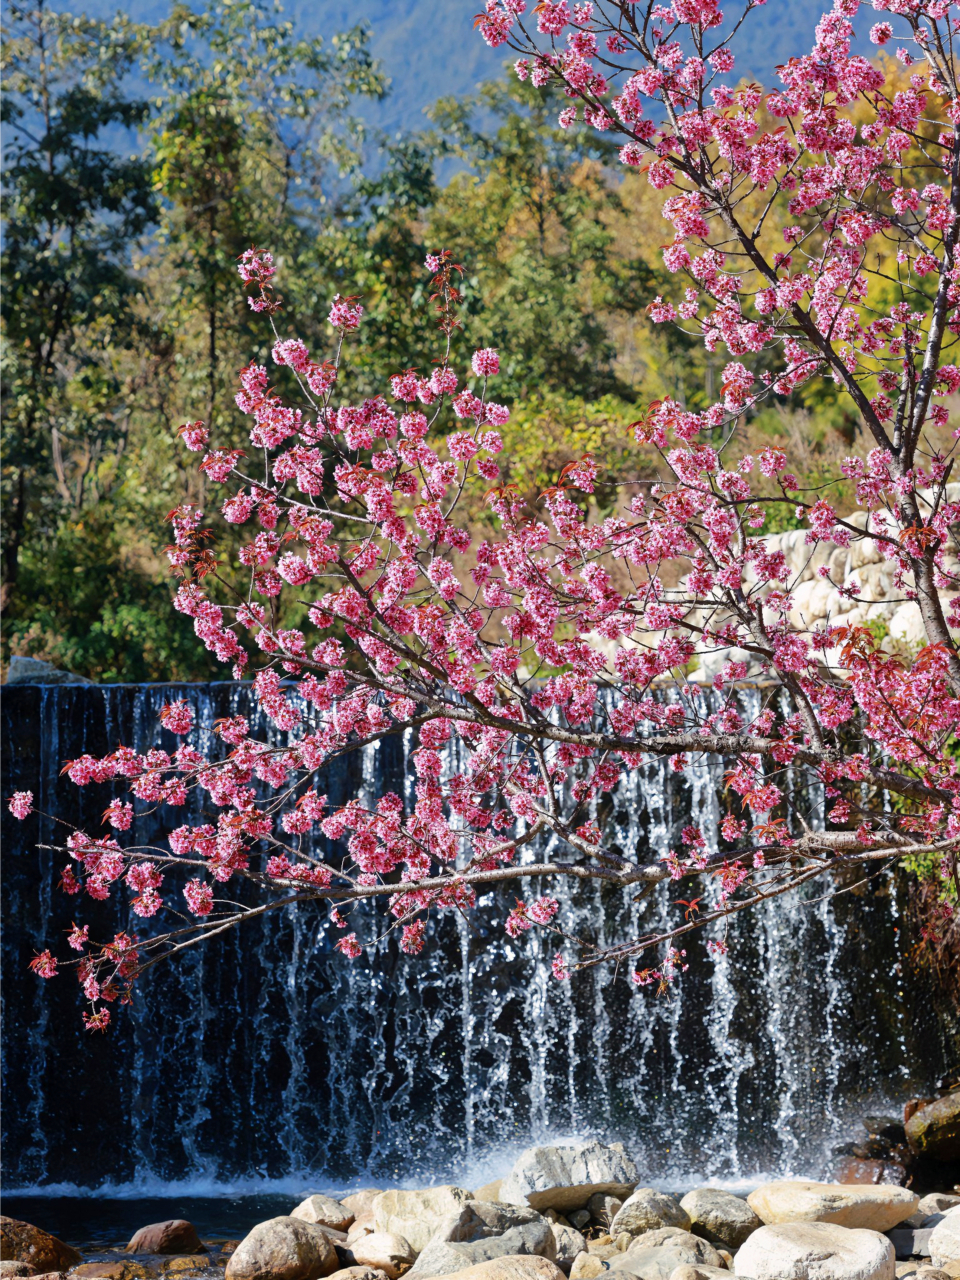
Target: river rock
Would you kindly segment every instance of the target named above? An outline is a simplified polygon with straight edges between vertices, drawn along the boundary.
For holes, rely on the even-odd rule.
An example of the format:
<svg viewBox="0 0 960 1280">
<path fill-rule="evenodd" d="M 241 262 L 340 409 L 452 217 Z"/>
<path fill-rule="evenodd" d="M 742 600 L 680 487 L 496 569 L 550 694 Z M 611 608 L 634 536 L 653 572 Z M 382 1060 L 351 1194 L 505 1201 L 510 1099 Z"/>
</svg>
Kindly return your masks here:
<svg viewBox="0 0 960 1280">
<path fill-rule="evenodd" d="M 895 1258 L 893 1246 L 886 1237 L 873 1230 L 847 1228 L 830 1222 L 804 1221 L 764 1226 L 755 1231 L 737 1253 L 735 1259 L 735 1275 L 753 1280 L 895 1280 Z"/>
<path fill-rule="evenodd" d="M 939 1267 L 947 1267 L 951 1264 L 960 1264 L 960 1207 L 947 1210 L 940 1222 L 934 1227 L 929 1238 L 929 1250 L 932 1264 Z"/>
<path fill-rule="evenodd" d="M 837 1167 L 836 1182 L 843 1185 L 905 1185 L 908 1180 L 907 1170 L 901 1161 L 889 1158 L 847 1156 Z"/>
<path fill-rule="evenodd" d="M 560 1224 L 552 1224 L 551 1231 L 555 1241 L 554 1259 L 565 1274 L 569 1274 L 576 1258 L 582 1253 L 586 1253 L 586 1242 L 582 1234 L 570 1225 Z"/>
<path fill-rule="evenodd" d="M 604 1193 L 596 1193 L 590 1197 L 586 1209 L 590 1217 L 603 1226 L 608 1228 L 624 1203 L 621 1198 Z"/>
<path fill-rule="evenodd" d="M 637 1189 L 626 1199 L 611 1223 L 610 1232 L 614 1239 L 624 1233 L 634 1237 L 661 1227 L 674 1227 L 690 1232 L 691 1220 L 674 1196 L 649 1188 Z"/>
<path fill-rule="evenodd" d="M 72 1270 L 70 1274 L 80 1280 L 154 1280 L 158 1275 L 157 1268 L 145 1262 L 129 1259 L 112 1261 L 105 1260 L 83 1263 Z"/>
<path fill-rule="evenodd" d="M 714 1188 L 698 1188 L 687 1194 L 680 1202 L 680 1208 L 688 1215 L 693 1233 L 736 1250 L 742 1245 L 751 1233 L 762 1225 L 761 1220 L 745 1200 L 728 1192 Z"/>
<path fill-rule="evenodd" d="M 920 1198 L 905 1188 L 890 1186 L 831 1184 L 812 1181 L 782 1181 L 768 1184 L 751 1193 L 747 1199 L 748 1205 L 766 1225 L 787 1223 L 818 1222 L 882 1232 L 891 1229 L 914 1212 Z"/>
<path fill-rule="evenodd" d="M 727 1269 L 693 1264 L 683 1264 L 670 1274 L 669 1280 L 730 1280 L 730 1273 Z"/>
<path fill-rule="evenodd" d="M 320 1227 L 289 1216 L 279 1216 L 254 1226 L 230 1257 L 226 1267 L 225 1280 L 317 1280 L 341 1268 L 334 1244 Z"/>
<path fill-rule="evenodd" d="M 364 1266 L 385 1272 L 390 1280 L 395 1280 L 410 1268 L 416 1257 L 416 1251 L 406 1238 L 395 1232 L 382 1232 L 378 1231 L 362 1237 L 353 1243 L 348 1250 L 344 1250 L 351 1264 Z"/>
<path fill-rule="evenodd" d="M 898 1259 L 910 1259 L 930 1256 L 930 1249 L 929 1242 L 932 1235 L 933 1226 L 941 1219 L 942 1215 L 935 1215 L 930 1221 L 932 1226 L 918 1228 L 898 1227 L 886 1233 L 893 1244 Z"/>
<path fill-rule="evenodd" d="M 571 1267 L 570 1274 L 570 1280 L 596 1280 L 607 1268 L 604 1260 L 599 1255 L 586 1251 L 576 1257 Z"/>
<path fill-rule="evenodd" d="M 346 1241 L 348 1245 L 364 1235 L 373 1233 L 376 1229 L 373 1211 L 369 1210 L 359 1215 L 351 1226 L 347 1234 Z"/>
<path fill-rule="evenodd" d="M 35 1273 L 29 1263 L 11 1259 L 0 1261 L 0 1280 L 5 1280 L 5 1278 L 31 1276 Z"/>
<path fill-rule="evenodd" d="M 942 1214 L 950 1209 L 960 1205 L 960 1195 L 941 1193 L 931 1193 L 922 1197 L 917 1206 L 916 1215 L 922 1215 L 926 1218 L 936 1214 Z"/>
<path fill-rule="evenodd" d="M 377 1197 L 382 1193 L 382 1189 L 370 1188 L 360 1190 L 342 1198 L 339 1202 L 343 1208 L 354 1215 L 358 1219 L 364 1214 L 372 1210 L 373 1204 Z"/>
<path fill-rule="evenodd" d="M 411 1272 L 415 1276 L 432 1277 L 452 1274 L 502 1256 L 536 1255 L 556 1260 L 556 1242 L 555 1231 L 564 1229 L 555 1227 L 545 1218 L 530 1208 L 491 1202 L 471 1201 L 463 1206 L 458 1214 L 452 1214 L 441 1222 L 434 1235 L 420 1254 Z M 580 1236 L 580 1249 L 586 1248 Z"/>
<path fill-rule="evenodd" d="M 497 1179 L 478 1188 L 474 1194 L 474 1199 L 486 1202 L 497 1202 L 501 1199 L 500 1195 L 503 1179 Z"/>
<path fill-rule="evenodd" d="M 333 1273 L 327 1280 L 389 1280 L 385 1272 L 368 1266 L 357 1265 L 341 1269 Z"/>
<path fill-rule="evenodd" d="M 688 1264 L 704 1264 L 722 1269 L 722 1259 L 709 1242 L 683 1229 L 668 1227 L 647 1232 L 641 1237 L 632 1241 L 630 1247 L 626 1252 L 611 1260 L 610 1269 L 618 1277 L 626 1273 L 640 1280 L 667 1280 L 678 1266 Z"/>
<path fill-rule="evenodd" d="M 81 1262 L 80 1253 L 54 1236 L 31 1224 L 5 1216 L 0 1216 L 0 1260 L 26 1262 L 37 1273 L 67 1269 Z"/>
<path fill-rule="evenodd" d="M 210 1256 L 205 1253 L 196 1255 L 178 1255 L 166 1258 L 160 1265 L 161 1272 L 166 1276 L 187 1274 L 193 1271 L 201 1271 L 207 1269 L 211 1264 Z"/>
<path fill-rule="evenodd" d="M 551 1260 L 535 1255 L 521 1255 L 500 1257 L 477 1265 L 456 1273 L 458 1280 L 565 1280 L 563 1274 Z"/>
<path fill-rule="evenodd" d="M 377 1196 L 372 1205 L 376 1233 L 398 1234 L 408 1241 L 417 1255 L 422 1251 L 443 1221 L 453 1214 L 458 1214 L 462 1206 L 473 1197 L 469 1191 L 452 1184 L 417 1190 L 388 1190 Z"/>
<path fill-rule="evenodd" d="M 314 1194 L 304 1199 L 290 1215 L 304 1221 L 325 1227 L 340 1233 L 346 1233 L 354 1221 L 356 1215 L 339 1202 L 323 1194 Z"/>
<path fill-rule="evenodd" d="M 657 1247 L 672 1239 L 685 1237 L 692 1234 L 684 1229 L 677 1227 L 659 1227 L 647 1231 L 635 1237 L 624 1234 L 619 1239 L 623 1241 L 623 1247 L 620 1252 L 644 1248 Z"/>
<path fill-rule="evenodd" d="M 885 1115 L 871 1115 L 863 1118 L 862 1123 L 868 1134 L 882 1139 L 889 1143 L 897 1145 L 905 1141 L 905 1130 L 902 1120 L 897 1117 Z"/>
<path fill-rule="evenodd" d="M 133 1253 L 162 1254 L 205 1254 L 207 1251 L 194 1227 L 189 1221 L 176 1219 L 148 1225 L 137 1230 L 126 1247 L 126 1252 Z"/>
<path fill-rule="evenodd" d="M 564 1213 L 586 1207 L 592 1195 L 599 1192 L 624 1198 L 631 1192 L 638 1178 L 637 1169 L 620 1144 L 608 1146 L 594 1141 L 580 1144 L 532 1147 L 522 1153 L 500 1188 L 500 1198 L 507 1203 L 527 1204 L 538 1210 L 552 1208 Z"/>
<path fill-rule="evenodd" d="M 920 1108 L 912 1115 L 905 1125 L 907 1137 L 912 1149 L 919 1154 L 935 1160 L 944 1161 L 960 1160 L 960 1091 L 956 1091 Z"/>
</svg>

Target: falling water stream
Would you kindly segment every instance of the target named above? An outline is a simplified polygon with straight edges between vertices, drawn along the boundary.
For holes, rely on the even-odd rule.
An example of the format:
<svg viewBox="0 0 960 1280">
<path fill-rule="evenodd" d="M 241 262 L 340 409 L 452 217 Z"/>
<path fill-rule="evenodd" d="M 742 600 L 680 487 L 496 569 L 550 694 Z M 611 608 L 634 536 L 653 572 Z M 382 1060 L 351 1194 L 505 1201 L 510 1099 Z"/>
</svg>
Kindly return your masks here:
<svg viewBox="0 0 960 1280">
<path fill-rule="evenodd" d="M 624 972 L 598 968 L 560 984 L 549 973 L 556 940 L 534 931 L 513 943 L 501 927 L 515 895 L 508 888 L 485 896 L 473 917 L 447 914 L 432 924 L 433 943 L 420 958 L 403 957 L 392 938 L 355 963 L 332 951 L 338 934 L 319 903 L 272 914 L 154 969 L 107 1036 L 84 1034 L 72 977 L 41 984 L 26 968 L 33 951 L 60 939 L 75 915 L 91 923 L 91 935 L 145 927 L 122 906 L 70 899 L 56 891 L 60 863 L 34 847 L 55 839 L 53 823 L 37 818 L 20 827 L 4 815 L 6 1189 L 159 1194 L 179 1189 L 192 1195 L 451 1180 L 470 1186 L 502 1173 L 518 1148 L 548 1139 L 593 1136 L 625 1142 L 648 1181 L 665 1186 L 712 1180 L 743 1186 L 778 1173 L 825 1174 L 832 1149 L 870 1107 L 897 1105 L 943 1072 L 943 1051 L 926 992 L 903 980 L 902 881 L 888 875 L 841 896 L 828 878 L 687 940 L 688 969 L 662 997 L 651 987 L 635 989 Z M 30 787 L 42 809 L 95 832 L 110 788 L 78 790 L 58 776 L 65 758 L 158 742 L 157 713 L 170 698 L 183 695 L 196 707 L 201 746 L 210 745 L 213 721 L 254 707 L 249 685 L 21 686 L 4 689 L 4 792 Z M 679 844 L 679 830 L 692 819 L 715 836 L 721 760 L 697 759 L 678 774 L 656 761 L 626 777 L 603 815 L 606 833 L 627 852 L 656 857 Z M 643 899 L 594 883 L 562 887 L 560 920 L 567 931 L 605 944 L 631 936 L 677 908 L 678 887 L 667 882 Z M 409 735 L 331 765 L 318 785 L 337 804 L 358 792 L 411 794 Z M 376 936 L 381 909 L 363 906 L 351 922 L 361 937 Z M 813 823 L 822 816 L 822 795 L 796 793 L 791 802 Z M 704 947 L 707 938 L 727 938 L 729 952 L 714 958 Z M 142 837 L 161 844 L 162 820 L 150 819 Z"/>
</svg>

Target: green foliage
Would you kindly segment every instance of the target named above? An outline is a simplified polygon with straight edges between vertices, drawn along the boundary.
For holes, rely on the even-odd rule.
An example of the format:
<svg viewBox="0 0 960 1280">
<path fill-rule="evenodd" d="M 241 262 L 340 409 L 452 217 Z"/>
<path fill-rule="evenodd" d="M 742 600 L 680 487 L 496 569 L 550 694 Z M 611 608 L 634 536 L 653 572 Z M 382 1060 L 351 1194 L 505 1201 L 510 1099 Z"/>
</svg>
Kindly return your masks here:
<svg viewBox="0 0 960 1280">
<path fill-rule="evenodd" d="M 323 216 L 336 215 L 339 180 L 358 165 L 364 129 L 350 113 L 355 96 L 379 97 L 385 91 L 384 77 L 368 52 L 366 32 L 358 27 L 330 41 L 297 39 L 292 24 L 279 19 L 280 10 L 247 0 L 236 3 L 215 0 L 199 13 L 180 3 L 154 33 L 144 68 L 156 90 L 154 119 L 149 141 L 154 187 L 161 201 L 160 226 L 150 262 L 154 291 L 177 333 L 174 363 L 180 414 L 217 425 L 232 412 L 233 376 L 263 340 L 263 323 L 252 324 L 237 285 L 236 258 L 252 243 L 266 243 L 281 260 L 294 261 L 306 250 Z"/>
<path fill-rule="evenodd" d="M 960 901 L 956 879 L 952 874 L 942 875 L 942 868 L 944 860 L 943 855 L 929 852 L 921 854 L 913 854 L 905 857 L 902 864 L 909 874 L 914 875 L 921 884 L 933 887 L 939 900 L 956 906 Z"/>
<path fill-rule="evenodd" d="M 535 503 L 543 491 L 556 484 L 565 465 L 588 454 L 604 463 L 597 485 L 597 500 L 602 504 L 621 487 L 636 479 L 649 479 L 652 474 L 652 457 L 644 457 L 638 452 L 630 425 L 639 417 L 640 407 L 609 394 L 591 402 L 556 391 L 546 391 L 512 405 L 510 421 L 502 430 L 509 468 L 504 478 L 516 486 L 522 498 Z"/>
<path fill-rule="evenodd" d="M 453 156 L 468 166 L 441 191 L 427 223 L 431 244 L 446 248 L 469 266 L 465 286 L 467 328 L 473 345 L 492 345 L 504 351 L 498 395 L 523 398 L 545 387 L 591 399 L 610 393 L 628 397 L 636 390 L 615 371 L 610 321 L 640 314 L 655 291 L 655 273 L 647 263 L 616 252 L 613 222 L 624 208 L 603 167 L 615 154 L 609 141 L 591 131 L 559 129 L 555 122 L 563 97 L 511 78 L 484 85 L 474 98 L 441 100 L 430 113 L 435 126 L 434 141 L 438 156 Z"/>
<path fill-rule="evenodd" d="M 143 157 L 122 158 L 102 141 L 106 131 L 133 127 L 145 119 L 146 103 L 124 97 L 120 83 L 140 49 L 138 33 L 120 16 L 108 24 L 54 13 L 41 4 L 32 9 L 12 4 L 3 52 L 4 92 L 2 115 L 8 138 L 4 184 L 5 246 L 4 250 L 3 467 L 4 598 L 17 614 L 20 550 L 29 540 L 38 550 L 51 544 L 62 509 L 76 510 L 102 494 L 128 439 L 131 380 L 117 354 L 138 347 L 143 330 L 134 313 L 136 286 L 122 262 L 128 245 L 140 237 L 156 214 L 148 167 Z"/>
<path fill-rule="evenodd" d="M 138 681 L 164 679 L 222 678 L 222 670 L 197 643 L 190 621 L 170 609 L 171 583 L 159 562 L 139 564 L 129 555 L 129 531 L 114 524 L 108 515 L 91 511 L 78 521 L 61 521 L 54 545 L 42 548 L 29 541 L 24 548 L 18 610 L 7 629 L 6 642 L 14 652 L 29 652 L 62 667 L 101 681 Z"/>
<path fill-rule="evenodd" d="M 234 372 L 263 346 L 263 328 L 245 316 L 234 260 L 252 239 L 269 240 L 281 256 L 295 258 L 310 243 L 319 217 L 331 208 L 340 171 L 356 166 L 362 132 L 348 111 L 356 94 L 379 95 L 385 85 L 359 28 L 331 40 L 303 41 L 257 2 L 213 3 L 199 13 L 180 3 L 157 28 L 134 24 L 120 16 L 107 23 L 51 12 L 42 0 L 32 8 L 12 6 L 5 44 L 3 116 L 8 129 L 5 193 L 3 443 L 5 655 L 14 650 L 47 656 L 102 679 L 210 675 L 208 658 L 170 608 L 171 583 L 162 555 L 164 512 L 185 498 L 203 500 L 205 487 L 172 449 L 177 425 L 198 416 L 240 430 L 232 400 Z M 139 130 L 139 154 L 124 158 L 109 144 L 119 130 Z M 138 67 L 154 91 L 150 100 L 128 96 L 127 74 Z"/>
<path fill-rule="evenodd" d="M 437 102 L 427 131 L 392 140 L 372 173 L 361 166 L 367 139 L 355 105 L 388 89 L 361 26 L 326 40 L 301 39 L 278 5 L 262 0 L 179 0 L 157 25 L 56 14 L 36 0 L 12 5 L 3 56 L 7 155 L 3 382 L 4 658 L 14 651 L 42 656 L 97 679 L 205 678 L 219 672 L 169 603 L 173 588 L 164 554 L 164 514 L 182 501 L 219 502 L 175 439 L 182 422 L 204 418 L 223 441 L 242 446 L 246 427 L 233 402 L 237 369 L 269 355 L 268 329 L 244 307 L 235 258 L 253 242 L 273 251 L 281 271 L 280 332 L 299 335 L 321 358 L 329 349 L 328 309 L 332 294 L 361 295 L 365 313 L 362 342 L 354 345 L 342 376 L 341 393 L 351 399 L 380 392 L 388 375 L 420 363 L 438 350 L 423 257 L 445 247 L 464 265 L 463 330 L 453 335 L 454 361 L 463 369 L 476 346 L 495 346 L 503 357 L 494 395 L 511 405 L 503 474 L 533 506 L 571 460 L 592 453 L 602 473 L 594 501 L 601 513 L 656 473 L 656 457 L 635 447 L 631 425 L 651 399 L 671 394 L 694 410 L 715 397 L 722 360 L 676 326 L 651 326 L 644 311 L 653 296 L 676 288 L 661 269 L 659 196 L 637 174 L 613 179 L 613 146 L 600 134 L 555 125 L 563 100 L 508 76 L 463 99 Z M 747 424 L 743 448 L 779 441 L 810 485 L 822 484 L 853 431 L 838 405 L 823 399 L 760 413 Z M 792 504 L 773 507 L 766 531 L 797 526 Z M 473 514 L 482 527 L 488 515 L 478 483 Z M 142 95 L 129 92 L 130 72 L 148 85 Z"/>
</svg>

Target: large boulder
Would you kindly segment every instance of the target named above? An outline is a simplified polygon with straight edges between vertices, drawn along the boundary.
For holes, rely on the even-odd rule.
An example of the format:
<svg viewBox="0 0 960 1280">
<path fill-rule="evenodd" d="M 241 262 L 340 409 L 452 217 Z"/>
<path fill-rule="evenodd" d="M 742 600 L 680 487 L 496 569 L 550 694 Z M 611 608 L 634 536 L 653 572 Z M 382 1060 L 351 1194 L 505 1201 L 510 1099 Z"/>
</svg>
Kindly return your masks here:
<svg viewBox="0 0 960 1280">
<path fill-rule="evenodd" d="M 376 1229 L 373 1212 L 370 1210 L 360 1215 L 351 1226 L 346 1237 L 346 1242 L 348 1245 L 357 1239 L 365 1235 L 373 1233 Z"/>
<path fill-rule="evenodd" d="M 33 1268 L 27 1263 L 11 1259 L 9 1260 L 0 1260 L 0 1280 L 9 1280 L 14 1277 L 19 1277 L 32 1276 L 34 1273 Z"/>
<path fill-rule="evenodd" d="M 373 1203 L 381 1193 L 383 1189 L 371 1188 L 359 1190 L 348 1196 L 342 1197 L 339 1203 L 357 1218 L 372 1210 Z"/>
<path fill-rule="evenodd" d="M 383 1192 L 374 1199 L 372 1206 L 376 1233 L 395 1233 L 405 1238 L 417 1254 L 423 1250 L 440 1225 L 453 1214 L 458 1214 L 463 1205 L 472 1198 L 469 1191 L 455 1185 L 442 1185 L 418 1190 L 390 1190 Z"/>
<path fill-rule="evenodd" d="M 339 1256 L 353 1265 L 361 1265 L 385 1272 L 390 1280 L 395 1280 L 410 1268 L 416 1257 L 415 1251 L 406 1238 L 394 1232 L 375 1232 L 363 1236 L 351 1244 L 348 1249 L 341 1249 Z"/>
<path fill-rule="evenodd" d="M 500 1199 L 506 1203 L 527 1204 L 538 1210 L 552 1208 L 562 1213 L 586 1207 L 591 1197 L 598 1192 L 624 1198 L 633 1190 L 638 1178 L 636 1166 L 618 1143 L 609 1147 L 594 1141 L 579 1144 L 533 1147 L 523 1152 L 500 1187 Z"/>
<path fill-rule="evenodd" d="M 952 1208 L 947 1211 L 931 1232 L 928 1243 L 932 1262 L 935 1266 L 944 1267 L 954 1264 L 960 1264 L 960 1208 Z"/>
<path fill-rule="evenodd" d="M 345 1233 L 353 1223 L 356 1215 L 335 1199 L 323 1194 L 313 1194 L 305 1199 L 292 1211 L 291 1216 L 339 1232 Z"/>
<path fill-rule="evenodd" d="M 783 1181 L 768 1184 L 751 1193 L 747 1199 L 748 1205 L 766 1225 L 774 1225 L 786 1223 L 817 1222 L 880 1232 L 889 1230 L 913 1214 L 920 1198 L 908 1189 L 894 1186 L 831 1184 L 808 1181 Z"/>
<path fill-rule="evenodd" d="M 919 1154 L 935 1160 L 946 1161 L 960 1160 L 960 1091 L 955 1091 L 917 1110 L 906 1123 L 906 1134 L 911 1147 Z"/>
<path fill-rule="evenodd" d="M 199 1254 L 206 1253 L 206 1249 L 193 1225 L 189 1221 L 176 1219 L 153 1224 L 140 1228 L 134 1235 L 126 1247 L 126 1252 L 153 1254 Z"/>
<path fill-rule="evenodd" d="M 724 1245 L 733 1250 L 738 1249 L 752 1233 L 762 1225 L 761 1220 L 745 1200 L 726 1191 L 713 1188 L 698 1188 L 687 1194 L 679 1203 L 689 1219 L 693 1233 Z"/>
<path fill-rule="evenodd" d="M 676 1198 L 665 1193 L 649 1188 L 635 1190 L 624 1202 L 610 1224 L 610 1234 L 615 1240 L 623 1232 L 633 1237 L 661 1227 L 673 1227 L 690 1232 L 691 1220 Z"/>
<path fill-rule="evenodd" d="M 534 1255 L 556 1260 L 556 1227 L 531 1208 L 492 1202 L 470 1201 L 456 1214 L 452 1214 L 441 1222 L 434 1235 L 421 1252 L 411 1272 L 414 1276 L 433 1277 L 453 1274 L 499 1257 Z"/>
<path fill-rule="evenodd" d="M 762 1227 L 752 1234 L 735 1256 L 735 1275 L 752 1280 L 895 1280 L 896 1266 L 893 1244 L 877 1231 L 843 1227 L 830 1222 L 808 1221 L 786 1223 Z"/>
<path fill-rule="evenodd" d="M 320 1227 L 290 1216 L 279 1216 L 259 1224 L 242 1240 L 227 1262 L 224 1280 L 318 1280 L 341 1268 L 333 1242 Z"/>
<path fill-rule="evenodd" d="M 614 1280 L 626 1273 L 640 1280 L 668 1280 L 678 1266 L 702 1264 L 719 1268 L 723 1267 L 723 1260 L 709 1242 L 689 1232 L 672 1226 L 647 1232 L 632 1242 L 627 1250 L 610 1260 L 609 1269 L 615 1273 Z"/>
<path fill-rule="evenodd" d="M 500 1192 L 503 1179 L 495 1179 L 489 1183 L 485 1184 L 476 1190 L 474 1194 L 474 1199 L 486 1202 L 496 1202 L 500 1200 Z"/>
<path fill-rule="evenodd" d="M 25 1222 L 0 1215 L 0 1260 L 24 1262 L 30 1265 L 35 1273 L 65 1270 L 81 1262 L 81 1255 L 77 1250 L 41 1229 Z"/>
</svg>

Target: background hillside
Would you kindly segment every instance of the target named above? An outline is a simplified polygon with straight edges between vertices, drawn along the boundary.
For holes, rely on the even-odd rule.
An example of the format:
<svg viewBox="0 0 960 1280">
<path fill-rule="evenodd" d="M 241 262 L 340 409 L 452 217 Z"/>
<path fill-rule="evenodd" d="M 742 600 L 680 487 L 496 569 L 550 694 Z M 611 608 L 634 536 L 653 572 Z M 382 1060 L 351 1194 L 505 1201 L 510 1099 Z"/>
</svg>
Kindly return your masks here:
<svg viewBox="0 0 960 1280">
<path fill-rule="evenodd" d="M 503 50 L 490 50 L 473 31 L 473 17 L 481 5 L 480 0 L 288 0 L 283 7 L 284 15 L 294 22 L 300 36 L 327 36 L 361 22 L 371 27 L 371 51 L 382 61 L 392 84 L 387 100 L 374 106 L 366 103 L 361 113 L 371 124 L 392 134 L 424 127 L 424 109 L 441 96 L 474 92 L 480 82 L 497 76 L 508 59 Z M 745 25 L 738 47 L 739 73 L 770 82 L 772 69 L 800 48 L 809 47 L 816 20 L 828 5 L 825 0 L 774 0 L 759 6 Z M 157 22 L 167 14 L 170 4 L 149 0 L 132 0 L 124 10 L 137 21 Z M 110 0 L 92 0 L 82 7 L 89 15 L 110 18 L 119 7 Z M 740 5 L 730 5 L 731 16 Z"/>
</svg>

